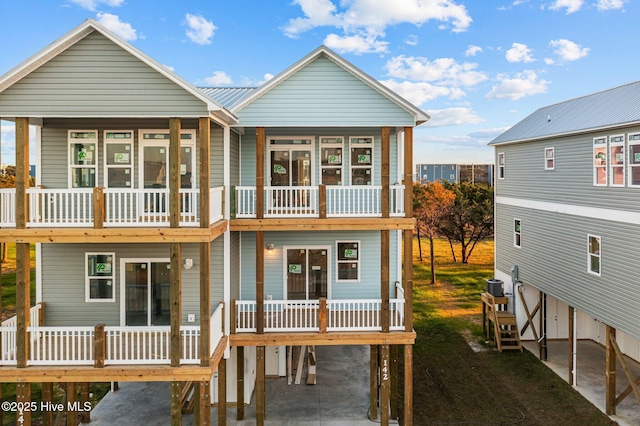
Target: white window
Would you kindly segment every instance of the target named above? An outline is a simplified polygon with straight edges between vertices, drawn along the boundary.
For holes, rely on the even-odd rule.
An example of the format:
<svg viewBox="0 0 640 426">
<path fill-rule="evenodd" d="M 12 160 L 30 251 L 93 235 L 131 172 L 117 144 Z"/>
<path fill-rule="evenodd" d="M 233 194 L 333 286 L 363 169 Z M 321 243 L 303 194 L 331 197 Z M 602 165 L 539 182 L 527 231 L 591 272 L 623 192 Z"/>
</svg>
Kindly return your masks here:
<svg viewBox="0 0 640 426">
<path fill-rule="evenodd" d="M 521 246 L 521 220 L 519 219 L 514 219 L 514 246 L 518 248 L 522 247 Z"/>
<path fill-rule="evenodd" d="M 325 185 L 342 185 L 343 183 L 342 175 L 343 165 L 343 143 L 344 141 L 342 137 L 320 137 L 321 177 L 321 183 Z"/>
<path fill-rule="evenodd" d="M 97 163 L 98 149 L 97 151 L 98 133 L 96 130 L 71 130 L 68 132 L 69 152 L 69 188 L 90 188 L 96 186 Z"/>
<path fill-rule="evenodd" d="M 104 161 L 105 165 L 104 174 L 104 178 L 105 186 L 109 188 L 133 188 L 133 171 L 132 167 L 133 163 L 133 131 L 104 131 Z"/>
<path fill-rule="evenodd" d="M 600 276 L 601 274 L 601 238 L 598 236 L 588 235 L 588 272 L 595 275 Z"/>
<path fill-rule="evenodd" d="M 359 249 L 360 243 L 359 241 L 336 241 L 337 249 L 337 277 L 336 281 L 340 282 L 351 281 L 360 281 L 360 253 Z"/>
<path fill-rule="evenodd" d="M 85 274 L 85 285 L 86 283 L 85 298 L 85 302 L 115 302 L 115 290 L 114 292 L 115 276 L 115 253 L 86 253 L 85 263 L 86 265 Z"/>
<path fill-rule="evenodd" d="M 168 188 L 168 183 L 167 178 L 169 159 L 169 145 L 170 135 L 169 130 L 140 130 L 139 135 L 139 180 L 138 185 L 142 188 Z M 196 169 L 195 164 L 195 149 L 196 131 L 193 129 L 181 129 L 180 140 L 180 180 L 181 188 L 192 188 L 194 183 L 193 178 Z"/>
<path fill-rule="evenodd" d="M 593 186 L 607 186 L 607 173 L 608 169 L 607 154 L 607 137 L 599 137 L 593 139 Z"/>
<path fill-rule="evenodd" d="M 625 156 L 624 151 L 625 139 L 624 135 L 615 135 L 609 137 L 610 163 L 610 186 L 625 186 Z"/>
<path fill-rule="evenodd" d="M 500 179 L 504 179 L 505 177 L 505 154 L 506 153 L 502 152 L 498 154 L 498 178 Z"/>
<path fill-rule="evenodd" d="M 629 155 L 628 162 L 629 166 L 628 171 L 629 178 L 628 183 L 629 186 L 640 186 L 640 133 L 633 133 L 627 135 L 628 141 L 628 147 Z"/>
<path fill-rule="evenodd" d="M 351 137 L 349 142 L 350 146 L 350 181 L 351 185 L 373 185 L 373 174 L 374 148 L 373 137 Z"/>
<path fill-rule="evenodd" d="M 555 156 L 554 147 L 549 147 L 551 148 L 545 148 L 545 170 L 554 170 L 555 168 Z"/>
</svg>

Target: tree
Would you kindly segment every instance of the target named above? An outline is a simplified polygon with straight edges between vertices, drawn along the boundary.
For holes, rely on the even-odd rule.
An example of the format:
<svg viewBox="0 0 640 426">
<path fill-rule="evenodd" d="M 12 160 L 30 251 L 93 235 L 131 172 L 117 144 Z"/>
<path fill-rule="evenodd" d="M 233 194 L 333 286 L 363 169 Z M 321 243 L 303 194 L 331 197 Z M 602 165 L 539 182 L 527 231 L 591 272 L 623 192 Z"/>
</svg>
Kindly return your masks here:
<svg viewBox="0 0 640 426">
<path fill-rule="evenodd" d="M 435 284 L 436 278 L 435 269 L 434 238 L 438 236 L 442 221 L 454 203 L 455 199 L 455 195 L 452 191 L 445 189 L 439 181 L 425 185 L 418 185 L 414 186 L 414 213 L 417 223 L 417 231 L 420 255 L 420 259 L 422 262 L 422 255 L 420 243 L 420 234 L 421 232 L 428 237 L 430 244 L 431 283 Z"/>
<path fill-rule="evenodd" d="M 461 263 L 468 263 L 469 258 L 478 242 L 493 235 L 493 188 L 480 185 L 474 185 L 467 182 L 461 183 L 445 183 L 444 187 L 452 191 L 455 195 L 455 201 L 443 219 L 440 229 L 441 234 L 448 239 L 452 251 L 453 261 L 457 262 L 453 243 L 460 243 Z"/>
</svg>

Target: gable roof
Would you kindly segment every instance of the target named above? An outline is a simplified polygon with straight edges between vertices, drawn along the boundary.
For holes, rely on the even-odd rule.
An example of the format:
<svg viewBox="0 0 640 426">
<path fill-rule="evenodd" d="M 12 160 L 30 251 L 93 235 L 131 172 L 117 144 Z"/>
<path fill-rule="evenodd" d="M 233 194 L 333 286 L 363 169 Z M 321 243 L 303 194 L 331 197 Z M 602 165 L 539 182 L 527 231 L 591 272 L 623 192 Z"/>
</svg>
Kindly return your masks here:
<svg viewBox="0 0 640 426">
<path fill-rule="evenodd" d="M 489 145 L 522 142 L 532 140 L 587 132 L 619 126 L 640 123 L 640 81 L 627 84 L 541 108 L 522 120 L 493 140 Z"/>
<path fill-rule="evenodd" d="M 342 68 L 409 113 L 415 117 L 416 125 L 422 124 L 430 119 L 429 115 L 394 92 L 325 46 L 320 46 L 267 82 L 242 98 L 232 106 L 231 111 L 236 113 L 276 87 L 291 76 L 318 58 L 324 56 Z"/>
<path fill-rule="evenodd" d="M 205 104 L 211 115 L 216 117 L 227 123 L 236 123 L 238 118 L 221 105 L 214 99 L 208 96 L 193 85 L 120 38 L 92 19 L 88 19 L 66 34 L 0 77 L 0 93 L 32 72 L 92 33 L 96 31 L 145 64 L 174 83 Z"/>
</svg>

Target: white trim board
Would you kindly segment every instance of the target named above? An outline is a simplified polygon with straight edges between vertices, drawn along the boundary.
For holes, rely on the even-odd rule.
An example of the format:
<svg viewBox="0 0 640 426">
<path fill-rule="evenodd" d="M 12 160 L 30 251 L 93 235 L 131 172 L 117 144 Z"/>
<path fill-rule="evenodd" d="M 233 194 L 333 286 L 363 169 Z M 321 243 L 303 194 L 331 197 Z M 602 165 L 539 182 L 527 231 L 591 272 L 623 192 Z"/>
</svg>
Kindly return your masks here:
<svg viewBox="0 0 640 426">
<path fill-rule="evenodd" d="M 636 212 L 585 206 L 541 201 L 509 197 L 495 196 L 495 204 L 505 205 L 569 215 L 594 219 L 605 220 L 636 225 L 640 225 L 640 213 Z"/>
</svg>

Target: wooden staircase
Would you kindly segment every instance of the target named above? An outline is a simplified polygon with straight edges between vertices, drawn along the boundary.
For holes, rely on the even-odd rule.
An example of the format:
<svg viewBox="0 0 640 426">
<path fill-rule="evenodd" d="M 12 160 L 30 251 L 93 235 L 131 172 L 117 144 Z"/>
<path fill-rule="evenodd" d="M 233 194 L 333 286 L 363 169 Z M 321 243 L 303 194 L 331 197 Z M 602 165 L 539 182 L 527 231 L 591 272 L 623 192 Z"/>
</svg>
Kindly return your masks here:
<svg viewBox="0 0 640 426">
<path fill-rule="evenodd" d="M 515 315 L 505 310 L 500 310 L 500 307 L 505 305 L 508 300 L 506 297 L 496 297 L 488 293 L 482 293 L 481 297 L 483 302 L 486 306 L 486 320 L 493 323 L 493 334 L 498 351 L 509 350 L 523 350 L 521 344 L 519 331 Z"/>
</svg>

